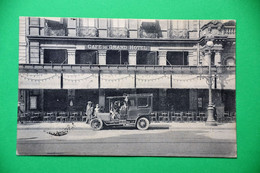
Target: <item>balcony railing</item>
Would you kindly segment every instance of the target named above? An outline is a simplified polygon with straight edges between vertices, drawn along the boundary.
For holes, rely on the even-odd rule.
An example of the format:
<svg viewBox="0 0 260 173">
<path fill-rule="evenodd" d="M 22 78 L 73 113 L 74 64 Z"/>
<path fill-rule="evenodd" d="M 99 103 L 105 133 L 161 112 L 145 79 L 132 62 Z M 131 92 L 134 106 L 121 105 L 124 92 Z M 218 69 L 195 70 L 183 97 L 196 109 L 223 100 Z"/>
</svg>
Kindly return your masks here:
<svg viewBox="0 0 260 173">
<path fill-rule="evenodd" d="M 45 36 L 66 36 L 66 28 L 65 27 L 63 28 L 55 28 L 46 26 L 44 29 L 44 32 Z"/>
<path fill-rule="evenodd" d="M 141 29 L 140 28 L 139 35 L 140 33 L 140 38 L 158 38 L 158 33 L 152 32 L 146 32 L 145 30 Z"/>
<path fill-rule="evenodd" d="M 236 33 L 235 26 L 225 26 L 224 29 L 224 34 L 227 35 L 235 35 Z"/>
<path fill-rule="evenodd" d="M 77 29 L 77 33 L 79 37 L 96 37 L 98 36 L 98 32 L 96 27 L 84 27 L 82 26 Z"/>
<path fill-rule="evenodd" d="M 189 34 L 188 30 L 180 30 L 174 29 L 176 30 L 170 30 L 169 32 L 170 38 L 177 39 L 188 39 L 189 38 Z"/>
<path fill-rule="evenodd" d="M 108 29 L 108 33 L 110 37 L 123 38 L 127 38 L 129 36 L 128 31 L 128 29 L 124 27 L 112 27 Z"/>
<path fill-rule="evenodd" d="M 140 72 L 161 73 L 185 74 L 208 74 L 208 66 L 172 66 L 150 65 L 95 65 L 97 64 L 89 65 L 72 65 L 64 64 L 66 65 L 52 64 L 19 64 L 19 71 L 21 72 L 26 71 L 30 71 L 34 72 L 39 71 L 65 71 L 72 72 L 93 71 L 109 71 Z M 215 67 L 217 66 L 212 66 L 212 73 L 235 73 L 235 66 L 223 66 Z"/>
</svg>

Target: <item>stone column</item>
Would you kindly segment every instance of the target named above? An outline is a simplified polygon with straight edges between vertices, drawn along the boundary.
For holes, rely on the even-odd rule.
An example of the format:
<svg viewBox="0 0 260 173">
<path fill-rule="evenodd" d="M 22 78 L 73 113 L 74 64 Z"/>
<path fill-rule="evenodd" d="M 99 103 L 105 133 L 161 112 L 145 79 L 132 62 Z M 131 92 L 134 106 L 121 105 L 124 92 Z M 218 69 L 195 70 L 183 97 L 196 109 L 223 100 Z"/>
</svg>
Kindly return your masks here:
<svg viewBox="0 0 260 173">
<path fill-rule="evenodd" d="M 137 56 L 136 58 L 137 54 L 137 51 L 129 51 L 129 65 L 136 65 L 137 60 Z"/>
<path fill-rule="evenodd" d="M 40 64 L 44 64 L 44 49 L 40 48 Z"/>
<path fill-rule="evenodd" d="M 188 63 L 189 61 L 188 65 L 191 66 L 196 66 L 198 64 L 197 59 L 198 59 L 197 56 L 197 52 L 195 51 L 189 51 L 188 54 Z"/>
<path fill-rule="evenodd" d="M 99 65 L 106 65 L 106 50 L 98 50 L 98 53 L 99 57 L 98 55 L 99 60 L 98 58 Z"/>
<path fill-rule="evenodd" d="M 163 66 L 167 65 L 166 57 L 167 53 L 167 51 L 159 51 L 158 60 L 158 65 L 165 65 Z"/>
<path fill-rule="evenodd" d="M 74 49 L 67 49 L 68 57 L 68 64 L 75 64 L 76 57 L 75 54 L 76 50 Z"/>
<path fill-rule="evenodd" d="M 221 64 L 221 52 L 220 51 L 216 51 L 215 54 L 215 62 L 214 63 L 216 66 L 220 66 Z"/>
</svg>

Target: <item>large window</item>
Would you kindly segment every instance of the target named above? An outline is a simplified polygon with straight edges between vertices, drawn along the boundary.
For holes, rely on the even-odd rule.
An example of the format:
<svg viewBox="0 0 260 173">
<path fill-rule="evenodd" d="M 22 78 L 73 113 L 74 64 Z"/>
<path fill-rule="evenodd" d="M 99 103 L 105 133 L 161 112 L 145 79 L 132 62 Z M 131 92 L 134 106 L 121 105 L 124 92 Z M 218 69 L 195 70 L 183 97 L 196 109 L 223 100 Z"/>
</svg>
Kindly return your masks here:
<svg viewBox="0 0 260 173">
<path fill-rule="evenodd" d="M 65 18 L 45 18 L 45 35 L 50 36 L 66 36 L 67 34 L 67 19 Z"/>
<path fill-rule="evenodd" d="M 66 64 L 68 63 L 67 56 L 67 51 L 62 49 L 45 49 L 44 52 L 44 63 L 62 64 Z"/>
<path fill-rule="evenodd" d="M 188 52 L 167 52 L 167 65 L 188 65 Z"/>
<path fill-rule="evenodd" d="M 76 53 L 76 64 L 96 64 L 96 61 L 97 51 L 93 50 L 77 50 Z"/>
<path fill-rule="evenodd" d="M 188 27 L 188 20 L 173 20 L 171 24 L 172 26 L 171 25 L 172 29 L 179 30 L 187 29 Z"/>
<path fill-rule="evenodd" d="M 140 65 L 158 65 L 158 59 L 157 52 L 149 51 L 138 51 L 137 54 L 137 64 Z"/>
<path fill-rule="evenodd" d="M 30 109 L 33 110 L 37 109 L 37 96 L 30 96 Z"/>
<path fill-rule="evenodd" d="M 127 65 L 128 63 L 128 58 L 129 54 L 128 51 L 116 50 L 108 50 L 106 56 L 106 64 L 122 64 Z"/>
<path fill-rule="evenodd" d="M 111 26 L 114 27 L 125 27 L 126 26 L 125 21 L 125 19 L 112 19 L 111 22 Z"/>
<path fill-rule="evenodd" d="M 95 19 L 93 18 L 84 18 L 82 19 L 81 20 L 81 26 L 88 27 L 95 27 Z"/>
</svg>

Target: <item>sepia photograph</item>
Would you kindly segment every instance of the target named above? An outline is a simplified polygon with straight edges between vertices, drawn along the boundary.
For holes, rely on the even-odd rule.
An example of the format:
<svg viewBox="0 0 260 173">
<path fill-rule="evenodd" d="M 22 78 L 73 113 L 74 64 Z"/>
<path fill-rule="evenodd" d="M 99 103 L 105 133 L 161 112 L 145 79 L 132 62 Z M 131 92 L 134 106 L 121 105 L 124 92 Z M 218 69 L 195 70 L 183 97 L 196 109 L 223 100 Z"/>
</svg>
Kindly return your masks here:
<svg viewBox="0 0 260 173">
<path fill-rule="evenodd" d="M 93 156 L 147 156 L 180 157 L 206 157 L 237 158 L 236 111 L 236 20 L 194 20 L 152 19 L 78 18 L 40 17 L 19 17 L 19 70 L 17 120 L 17 155 L 60 155 Z"/>
</svg>

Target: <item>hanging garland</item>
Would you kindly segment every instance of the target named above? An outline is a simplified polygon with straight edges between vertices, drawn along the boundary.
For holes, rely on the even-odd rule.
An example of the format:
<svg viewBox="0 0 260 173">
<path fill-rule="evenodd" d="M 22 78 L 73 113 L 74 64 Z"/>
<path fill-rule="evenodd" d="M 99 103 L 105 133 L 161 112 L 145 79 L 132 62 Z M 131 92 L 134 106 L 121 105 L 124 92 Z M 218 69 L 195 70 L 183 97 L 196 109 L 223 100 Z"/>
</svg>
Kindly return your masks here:
<svg viewBox="0 0 260 173">
<path fill-rule="evenodd" d="M 75 82 L 80 82 L 88 79 L 92 77 L 96 77 L 94 76 L 96 75 L 92 74 L 88 76 L 80 79 L 70 79 L 68 74 L 67 78 L 68 77 L 67 79 L 64 75 L 63 78 L 64 80 L 73 82 L 77 83 Z M 76 75 L 73 75 L 74 78 Z M 72 76 L 72 75 L 71 74 L 71 76 Z"/>
<path fill-rule="evenodd" d="M 137 80 L 142 81 L 148 82 L 159 81 L 161 79 L 166 78 L 164 77 L 169 78 L 169 76 L 165 75 L 162 76 L 162 74 L 160 77 L 151 79 L 145 79 L 136 77 Z"/>
<path fill-rule="evenodd" d="M 103 80 L 107 82 L 111 82 L 118 81 L 118 82 L 125 79 L 130 77 L 135 78 L 133 77 L 129 74 L 128 76 L 123 77 L 115 79 L 108 79 L 101 77 L 101 80 Z"/>
<path fill-rule="evenodd" d="M 187 82 L 192 81 L 198 78 L 197 76 L 192 78 L 186 79 L 176 79 L 172 78 L 173 82 L 174 81 L 180 82 L 178 81 Z"/>
<path fill-rule="evenodd" d="M 28 75 L 30 74 L 24 75 L 26 74 L 20 74 L 20 77 L 26 80 L 31 81 L 38 82 L 42 82 L 53 79 L 53 78 L 57 76 L 57 74 L 55 74 L 49 77 L 41 78 L 41 77 L 45 75 L 41 75 L 37 73 L 37 75 L 33 74 L 35 75 Z M 31 77 L 36 77 L 39 79 L 35 79 Z"/>
</svg>

